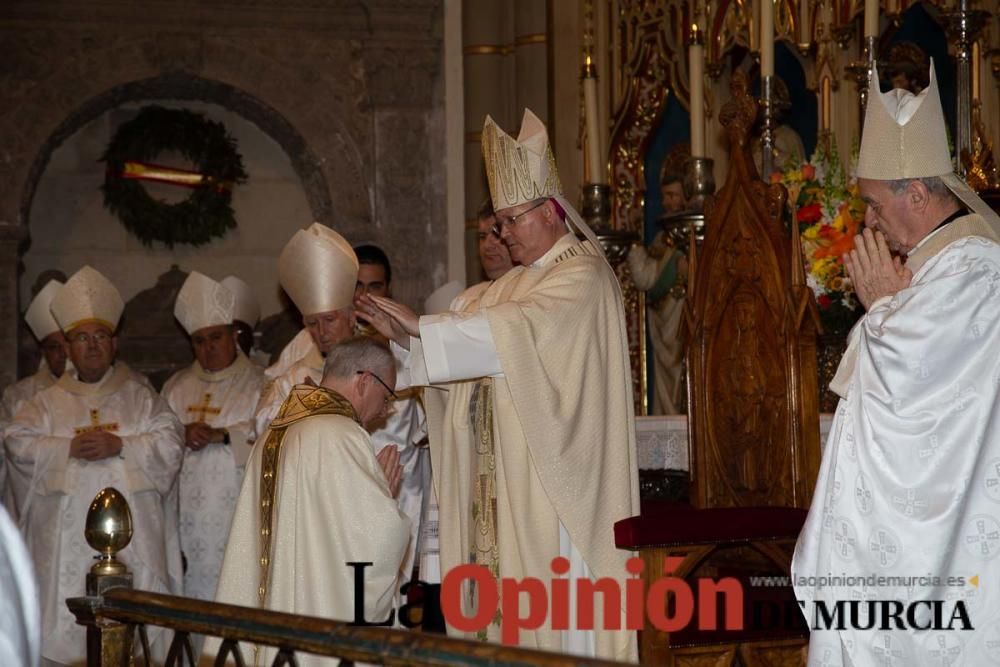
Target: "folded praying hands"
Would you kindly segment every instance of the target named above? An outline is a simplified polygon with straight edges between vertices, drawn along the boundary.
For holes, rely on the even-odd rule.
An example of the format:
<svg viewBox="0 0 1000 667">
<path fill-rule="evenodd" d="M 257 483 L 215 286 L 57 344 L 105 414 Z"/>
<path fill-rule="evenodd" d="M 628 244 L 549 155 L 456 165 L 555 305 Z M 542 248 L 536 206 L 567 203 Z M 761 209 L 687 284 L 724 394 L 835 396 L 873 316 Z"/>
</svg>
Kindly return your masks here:
<svg viewBox="0 0 1000 667">
<path fill-rule="evenodd" d="M 909 285 L 913 275 L 911 270 L 904 266 L 899 257 L 892 257 L 883 233 L 866 228 L 862 233 L 855 237 L 855 248 L 848 253 L 844 254 L 843 258 L 847 271 L 859 300 L 866 310 L 881 297 L 894 295 Z"/>
</svg>

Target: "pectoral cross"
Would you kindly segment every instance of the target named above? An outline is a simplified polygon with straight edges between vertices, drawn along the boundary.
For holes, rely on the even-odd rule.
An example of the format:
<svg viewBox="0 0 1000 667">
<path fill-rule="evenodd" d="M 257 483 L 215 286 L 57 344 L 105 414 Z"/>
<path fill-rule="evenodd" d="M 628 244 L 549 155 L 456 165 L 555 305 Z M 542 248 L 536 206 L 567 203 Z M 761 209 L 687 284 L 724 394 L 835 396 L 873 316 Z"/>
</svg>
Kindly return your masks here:
<svg viewBox="0 0 1000 667">
<path fill-rule="evenodd" d="M 119 428 L 118 422 L 100 423 L 99 409 L 90 409 L 90 424 L 86 426 L 81 426 L 74 429 L 75 435 L 79 435 L 90 432 L 99 431 L 116 432 Z"/>
<path fill-rule="evenodd" d="M 197 414 L 198 417 L 196 421 L 208 423 L 206 421 L 206 414 L 217 415 L 221 412 L 221 408 L 213 407 L 211 405 L 212 393 L 206 392 L 203 397 L 203 402 L 200 404 L 190 405 L 186 408 L 189 413 Z"/>
</svg>

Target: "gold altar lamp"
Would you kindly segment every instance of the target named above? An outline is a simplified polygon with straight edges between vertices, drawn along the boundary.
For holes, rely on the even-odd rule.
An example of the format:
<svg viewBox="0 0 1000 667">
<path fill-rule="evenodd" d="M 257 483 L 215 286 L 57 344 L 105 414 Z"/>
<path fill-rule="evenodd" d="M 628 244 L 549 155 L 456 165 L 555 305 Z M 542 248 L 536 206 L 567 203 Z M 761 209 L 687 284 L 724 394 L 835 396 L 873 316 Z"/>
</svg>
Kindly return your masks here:
<svg viewBox="0 0 1000 667">
<path fill-rule="evenodd" d="M 85 529 L 85 537 L 89 545 L 101 554 L 98 561 L 91 569 L 93 575 L 124 575 L 127 571 L 126 566 L 115 558 L 116 554 L 129 544 L 133 534 L 132 518 L 129 506 L 123 495 L 113 487 L 106 487 L 97 494 L 91 504 L 86 518 Z"/>
</svg>

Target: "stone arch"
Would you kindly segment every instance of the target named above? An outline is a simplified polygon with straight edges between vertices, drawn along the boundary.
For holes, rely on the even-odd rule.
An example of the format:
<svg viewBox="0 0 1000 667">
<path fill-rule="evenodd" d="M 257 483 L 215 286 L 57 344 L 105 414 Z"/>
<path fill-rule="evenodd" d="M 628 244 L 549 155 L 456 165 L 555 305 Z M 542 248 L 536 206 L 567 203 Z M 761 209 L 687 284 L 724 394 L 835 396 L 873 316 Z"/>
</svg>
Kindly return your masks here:
<svg viewBox="0 0 1000 667">
<path fill-rule="evenodd" d="M 119 85 L 92 98 L 66 117 L 39 148 L 25 180 L 18 219 L 30 228 L 30 210 L 36 189 L 53 152 L 79 129 L 105 112 L 127 103 L 143 100 L 165 99 L 206 102 L 217 104 L 249 120 L 278 143 L 291 160 L 293 167 L 301 181 L 315 219 L 329 221 L 338 217 L 319 159 L 310 149 L 302 135 L 279 113 L 256 97 L 225 83 L 205 79 L 182 72 L 178 72 Z"/>
<path fill-rule="evenodd" d="M 25 228 L 33 192 L 53 150 L 85 122 L 117 104 L 147 98 L 198 99 L 219 104 L 250 120 L 275 139 L 292 158 L 317 219 L 360 233 L 374 218 L 369 194 L 373 180 L 371 125 L 363 69 L 355 64 L 359 57 L 348 43 L 251 43 L 218 35 L 150 33 L 135 35 L 83 35 L 53 58 L 0 72 L 0 83 L 10 94 L 10 106 L 0 113 L 0 132 L 14 140 L 6 145 L 0 164 L 0 220 Z M 5 37 L 4 42 L 18 54 L 44 51 L 54 36 L 45 29 Z M 302 67 L 301 48 L 323 49 L 318 56 L 335 65 L 327 68 Z"/>
</svg>

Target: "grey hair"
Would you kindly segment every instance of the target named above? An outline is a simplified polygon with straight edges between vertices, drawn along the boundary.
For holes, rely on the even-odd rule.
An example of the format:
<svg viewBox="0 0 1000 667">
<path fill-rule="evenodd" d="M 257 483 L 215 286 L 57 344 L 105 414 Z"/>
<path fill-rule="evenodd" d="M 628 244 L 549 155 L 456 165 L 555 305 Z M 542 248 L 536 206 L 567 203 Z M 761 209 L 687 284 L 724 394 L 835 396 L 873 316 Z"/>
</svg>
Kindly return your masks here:
<svg viewBox="0 0 1000 667">
<path fill-rule="evenodd" d="M 958 200 L 942 179 L 936 175 L 935 177 L 914 178 L 893 180 L 887 181 L 887 185 L 893 194 L 897 196 L 903 193 L 908 186 L 913 181 L 919 181 L 925 186 L 931 195 L 954 200 L 958 203 Z"/>
<path fill-rule="evenodd" d="M 360 372 L 367 371 L 383 377 L 395 366 L 395 361 L 390 351 L 386 346 L 370 336 L 353 336 L 335 345 L 327 355 L 324 365 L 323 380 L 334 378 L 347 379 Z"/>
</svg>

